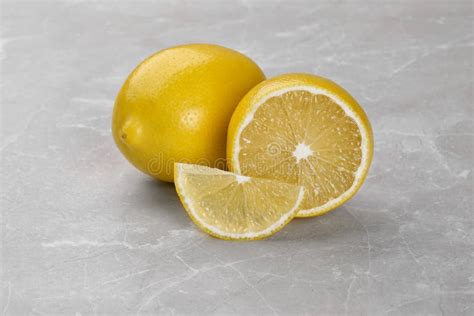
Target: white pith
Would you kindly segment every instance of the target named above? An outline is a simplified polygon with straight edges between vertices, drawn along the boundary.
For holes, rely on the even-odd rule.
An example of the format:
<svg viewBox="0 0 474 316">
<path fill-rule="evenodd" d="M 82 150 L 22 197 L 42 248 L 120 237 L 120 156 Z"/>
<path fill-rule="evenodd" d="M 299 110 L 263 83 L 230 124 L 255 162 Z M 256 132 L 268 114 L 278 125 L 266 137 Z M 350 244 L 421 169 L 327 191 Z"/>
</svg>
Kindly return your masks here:
<svg viewBox="0 0 474 316">
<path fill-rule="evenodd" d="M 300 90 L 308 92 L 317 95 L 317 94 L 324 95 L 333 100 L 336 104 L 342 108 L 346 115 L 353 119 L 357 125 L 361 134 L 361 152 L 362 154 L 360 166 L 354 174 L 354 181 L 351 187 L 341 195 L 334 199 L 329 201 L 324 204 L 314 208 L 302 210 L 298 211 L 298 215 L 303 216 L 311 216 L 332 208 L 338 205 L 352 195 L 358 188 L 359 183 L 363 180 L 364 171 L 368 168 L 369 162 L 368 155 L 369 141 L 368 132 L 363 123 L 361 118 L 351 109 L 352 108 L 337 96 L 325 89 L 319 88 L 315 88 L 311 86 L 299 85 L 301 86 L 294 86 L 279 90 L 264 97 L 254 104 L 249 113 L 238 127 L 236 136 L 234 140 L 232 156 L 233 165 L 236 173 L 241 173 L 241 170 L 239 160 L 240 144 L 239 140 L 243 131 L 250 123 L 259 107 L 273 97 L 280 96 L 288 92 Z"/>
<path fill-rule="evenodd" d="M 241 175 L 235 175 L 237 183 L 241 184 L 244 183 L 248 182 L 250 181 L 250 177 L 245 176 Z"/>
<path fill-rule="evenodd" d="M 186 206 L 186 208 L 191 214 L 203 227 L 219 236 L 235 239 L 251 239 L 269 235 L 274 231 L 283 225 L 296 213 L 304 198 L 304 187 L 300 188 L 297 199 L 293 207 L 272 225 L 261 231 L 237 234 L 239 233 L 229 233 L 208 224 L 203 220 L 195 210 L 193 202 L 187 197 L 185 189 L 183 185 L 184 175 L 187 172 L 183 169 L 186 164 L 176 163 L 176 167 L 177 177 L 175 183 L 178 189 L 184 200 L 183 202 Z M 230 172 L 219 170 L 219 173 L 237 176 L 235 174 Z M 251 179 L 250 177 L 241 176 L 243 177 Z M 206 166 L 201 168 L 207 168 Z"/>
<path fill-rule="evenodd" d="M 300 160 L 305 159 L 306 159 L 314 153 L 309 146 L 303 143 L 299 143 L 296 147 L 292 154 L 293 154 L 294 159 L 295 157 L 297 164 Z"/>
</svg>

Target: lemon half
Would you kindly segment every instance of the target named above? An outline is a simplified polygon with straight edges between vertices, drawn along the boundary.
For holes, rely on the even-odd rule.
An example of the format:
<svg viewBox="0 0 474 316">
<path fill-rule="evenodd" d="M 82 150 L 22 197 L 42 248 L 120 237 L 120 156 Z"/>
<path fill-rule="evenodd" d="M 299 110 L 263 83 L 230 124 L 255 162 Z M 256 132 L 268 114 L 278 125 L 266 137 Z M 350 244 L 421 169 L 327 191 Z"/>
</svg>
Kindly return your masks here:
<svg viewBox="0 0 474 316">
<path fill-rule="evenodd" d="M 306 190 L 306 197 L 297 216 L 304 217 L 320 215 L 337 207 L 352 197 L 360 188 L 367 174 L 373 155 L 373 136 L 370 123 L 362 108 L 351 95 L 335 83 L 325 78 L 306 74 L 286 74 L 264 81 L 255 87 L 242 99 L 232 117 L 228 132 L 227 154 L 230 171 L 249 176 L 273 179 L 303 186 Z"/>
<path fill-rule="evenodd" d="M 304 198 L 304 187 L 267 179 L 252 178 L 204 166 L 178 163 L 175 166 L 175 184 L 177 192 L 184 207 L 195 224 L 210 235 L 223 239 L 245 239 L 250 240 L 259 239 L 270 236 L 285 226 L 297 213 Z"/>
</svg>

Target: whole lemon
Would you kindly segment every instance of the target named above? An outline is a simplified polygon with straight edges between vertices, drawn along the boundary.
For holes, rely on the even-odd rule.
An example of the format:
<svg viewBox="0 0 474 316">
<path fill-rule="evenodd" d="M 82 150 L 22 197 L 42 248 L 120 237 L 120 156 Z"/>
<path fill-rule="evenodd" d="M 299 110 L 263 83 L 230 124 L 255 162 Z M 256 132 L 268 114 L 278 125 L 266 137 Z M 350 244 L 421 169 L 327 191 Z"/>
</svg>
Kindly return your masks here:
<svg viewBox="0 0 474 316">
<path fill-rule="evenodd" d="M 206 44 L 189 44 L 170 48 L 160 51 L 143 61 L 129 76 L 117 96 L 114 108 L 112 122 L 112 131 L 115 142 L 122 153 L 139 170 L 163 181 L 173 182 L 174 162 L 182 162 L 207 165 L 213 167 L 225 168 L 226 136 L 228 124 L 235 108 L 244 95 L 254 86 L 265 79 L 263 72 L 251 59 L 236 51 L 216 45 Z"/>
</svg>

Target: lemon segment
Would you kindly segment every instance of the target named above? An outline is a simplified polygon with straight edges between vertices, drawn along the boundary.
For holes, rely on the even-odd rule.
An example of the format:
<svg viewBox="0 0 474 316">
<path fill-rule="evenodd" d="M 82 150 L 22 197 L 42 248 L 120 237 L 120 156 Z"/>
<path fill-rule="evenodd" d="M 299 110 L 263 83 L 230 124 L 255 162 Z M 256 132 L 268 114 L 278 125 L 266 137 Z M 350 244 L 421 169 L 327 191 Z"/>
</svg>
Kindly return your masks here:
<svg viewBox="0 0 474 316">
<path fill-rule="evenodd" d="M 244 176 L 204 166 L 178 163 L 175 166 L 175 186 L 182 203 L 194 223 L 203 230 L 212 236 L 223 239 L 245 239 L 250 240 L 259 239 L 270 236 L 282 228 L 296 215 L 304 198 L 304 187 L 267 179 L 262 179 Z"/>
<path fill-rule="evenodd" d="M 317 76 L 302 74 L 290 74 L 267 80 L 256 86 L 239 104 L 231 120 L 228 136 L 228 157 L 229 167 L 232 171 L 250 176 L 273 179 L 306 187 L 306 197 L 297 216 L 303 217 L 320 215 L 337 207 L 352 197 L 361 186 L 367 174 L 373 155 L 373 138 L 370 124 L 363 110 L 349 94 L 335 83 Z"/>
</svg>

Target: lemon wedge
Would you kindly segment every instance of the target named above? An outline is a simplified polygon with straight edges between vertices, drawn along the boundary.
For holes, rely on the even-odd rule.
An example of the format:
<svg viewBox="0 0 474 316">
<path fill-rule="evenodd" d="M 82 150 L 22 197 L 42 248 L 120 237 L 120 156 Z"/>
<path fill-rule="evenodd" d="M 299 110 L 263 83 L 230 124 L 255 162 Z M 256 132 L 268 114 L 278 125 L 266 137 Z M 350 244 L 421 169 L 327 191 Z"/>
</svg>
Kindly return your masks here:
<svg viewBox="0 0 474 316">
<path fill-rule="evenodd" d="M 218 238 L 230 240 L 246 239 L 251 240 L 265 238 L 280 230 L 296 215 L 304 198 L 304 187 L 267 179 L 253 178 L 199 165 L 176 163 L 174 172 L 176 190 L 183 205 L 190 217 L 196 225 L 209 234 Z"/>
<path fill-rule="evenodd" d="M 370 123 L 362 108 L 348 92 L 330 80 L 317 76 L 305 74 L 287 74 L 264 81 L 255 87 L 242 99 L 232 117 L 228 131 L 227 156 L 230 171 L 249 176 L 273 179 L 305 187 L 306 193 L 302 208 L 296 216 L 303 217 L 321 215 L 337 207 L 349 199 L 358 191 L 365 179 L 373 157 L 373 136 Z"/>
</svg>

